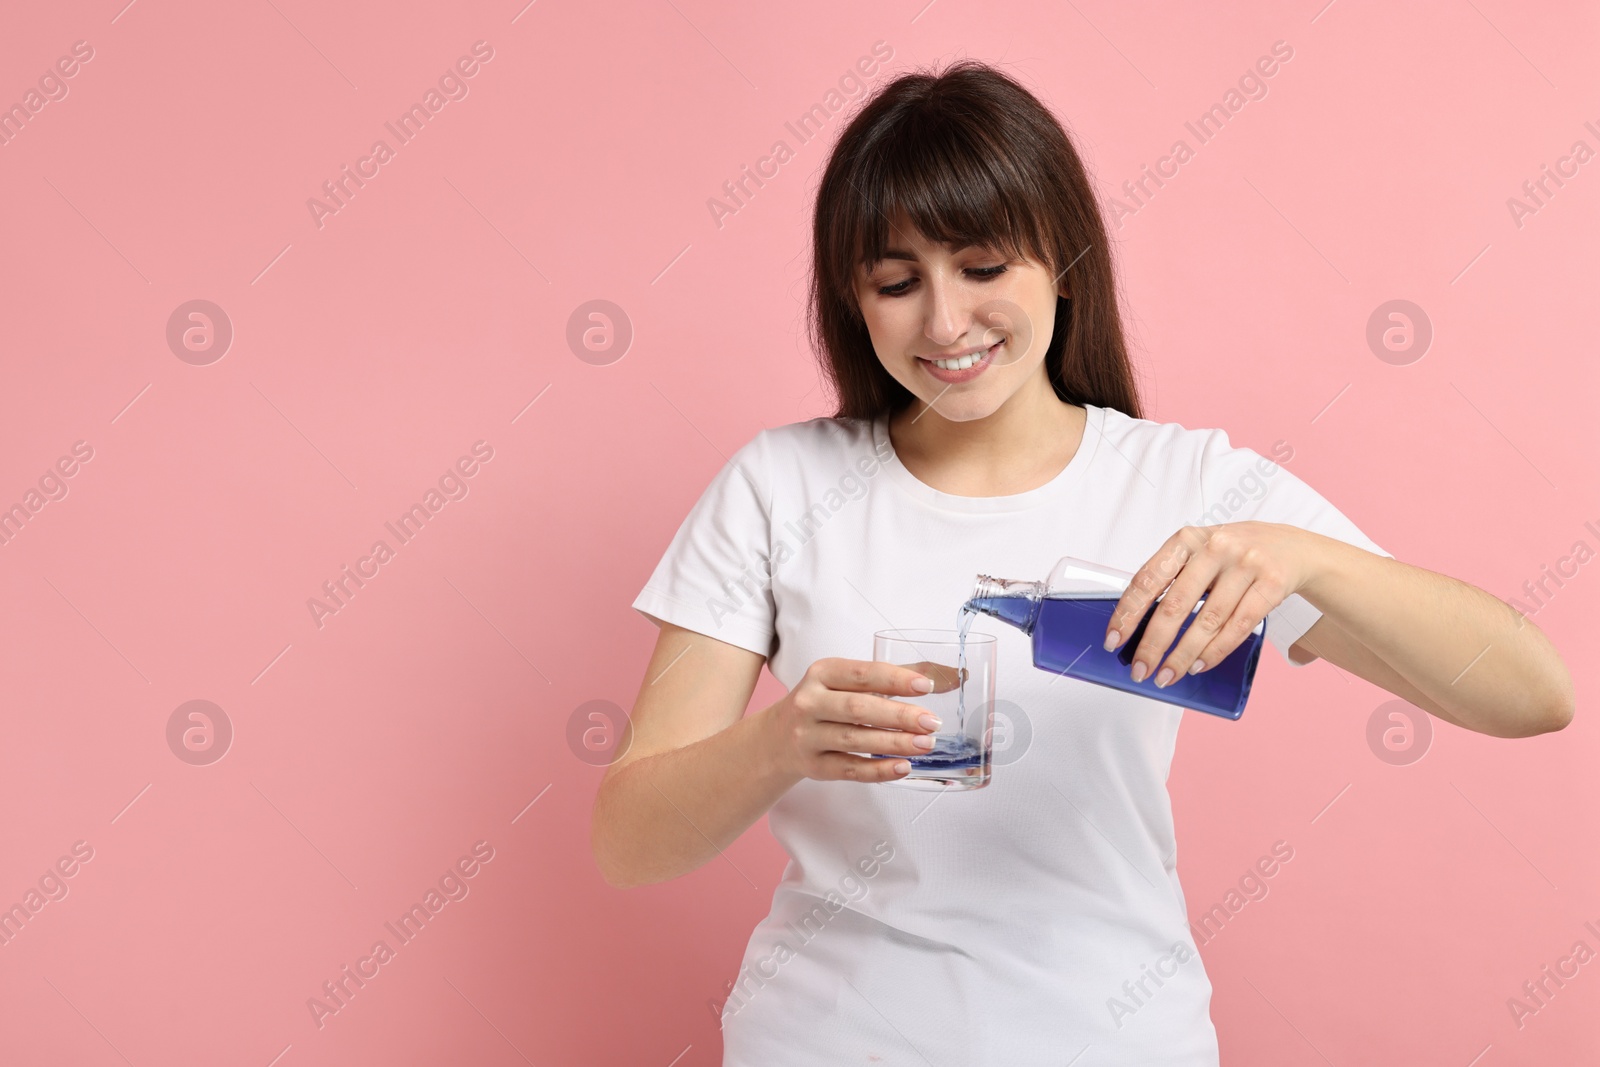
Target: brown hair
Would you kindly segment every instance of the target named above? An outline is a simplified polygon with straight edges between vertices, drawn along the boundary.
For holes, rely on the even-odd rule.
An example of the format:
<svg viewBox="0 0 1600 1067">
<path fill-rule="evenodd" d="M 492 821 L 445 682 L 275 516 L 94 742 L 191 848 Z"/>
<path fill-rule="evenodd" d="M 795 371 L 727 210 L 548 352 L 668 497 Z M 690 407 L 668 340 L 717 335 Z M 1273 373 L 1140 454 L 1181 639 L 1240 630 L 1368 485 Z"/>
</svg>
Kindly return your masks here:
<svg viewBox="0 0 1600 1067">
<path fill-rule="evenodd" d="M 839 406 L 833 418 L 873 418 L 905 408 L 914 396 L 889 374 L 876 355 L 853 289 L 856 268 L 880 260 L 888 242 L 889 219 L 904 216 L 929 240 L 954 244 L 992 244 L 1016 256 L 1024 247 L 1058 279 L 1070 269 L 1070 300 L 1057 294 L 1053 334 L 1044 362 L 1056 395 L 1065 402 L 1111 407 L 1137 419 L 1143 417 L 1124 337 L 1106 228 L 1083 164 L 1060 122 L 1026 89 L 999 69 L 967 58 L 938 73 L 913 72 L 898 77 L 865 102 L 834 145 L 819 186 L 813 224 L 813 264 L 808 313 L 812 341 Z"/>
</svg>

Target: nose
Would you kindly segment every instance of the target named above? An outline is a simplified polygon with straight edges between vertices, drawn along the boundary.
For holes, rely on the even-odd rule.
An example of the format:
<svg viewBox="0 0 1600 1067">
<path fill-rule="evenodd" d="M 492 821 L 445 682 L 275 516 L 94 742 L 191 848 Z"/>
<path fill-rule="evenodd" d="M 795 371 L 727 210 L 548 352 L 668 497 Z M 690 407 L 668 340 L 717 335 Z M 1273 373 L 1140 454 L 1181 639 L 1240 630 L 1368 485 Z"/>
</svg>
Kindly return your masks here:
<svg viewBox="0 0 1600 1067">
<path fill-rule="evenodd" d="M 930 273 L 925 285 L 928 296 L 924 331 L 929 340 L 942 348 L 948 348 L 967 335 L 972 316 L 966 297 L 957 286 L 949 282 L 939 273 Z"/>
</svg>

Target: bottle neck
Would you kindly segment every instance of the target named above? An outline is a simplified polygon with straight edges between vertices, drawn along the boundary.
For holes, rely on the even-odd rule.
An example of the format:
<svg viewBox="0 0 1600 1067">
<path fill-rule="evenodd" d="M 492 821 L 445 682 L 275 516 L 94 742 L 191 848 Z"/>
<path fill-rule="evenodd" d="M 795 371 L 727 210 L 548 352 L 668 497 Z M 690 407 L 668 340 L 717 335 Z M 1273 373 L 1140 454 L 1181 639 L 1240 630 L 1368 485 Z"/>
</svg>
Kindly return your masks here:
<svg viewBox="0 0 1600 1067">
<path fill-rule="evenodd" d="M 976 612 L 1002 620 L 1031 635 L 1038 614 L 1040 602 L 1046 591 L 1046 582 L 994 578 L 987 575 L 979 575 L 969 605 Z"/>
<path fill-rule="evenodd" d="M 987 575 L 978 575 L 973 595 L 974 599 L 987 599 L 996 597 L 1023 596 L 1036 600 L 1043 596 L 1045 589 L 1045 583 L 1041 581 L 1030 581 L 995 578 Z"/>
</svg>

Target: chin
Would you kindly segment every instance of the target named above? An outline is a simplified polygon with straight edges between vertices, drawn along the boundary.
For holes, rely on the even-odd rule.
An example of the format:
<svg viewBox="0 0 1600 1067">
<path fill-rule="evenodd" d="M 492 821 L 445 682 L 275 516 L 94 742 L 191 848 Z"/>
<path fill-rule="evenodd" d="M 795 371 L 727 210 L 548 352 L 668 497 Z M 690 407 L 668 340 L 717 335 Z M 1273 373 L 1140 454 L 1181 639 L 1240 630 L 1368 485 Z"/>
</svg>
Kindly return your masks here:
<svg viewBox="0 0 1600 1067">
<path fill-rule="evenodd" d="M 974 421 L 988 417 L 998 410 L 1000 403 L 987 398 L 977 397 L 963 397 L 955 400 L 947 393 L 942 397 L 933 397 L 919 398 L 932 408 L 932 412 L 951 422 L 961 422 Z"/>
</svg>

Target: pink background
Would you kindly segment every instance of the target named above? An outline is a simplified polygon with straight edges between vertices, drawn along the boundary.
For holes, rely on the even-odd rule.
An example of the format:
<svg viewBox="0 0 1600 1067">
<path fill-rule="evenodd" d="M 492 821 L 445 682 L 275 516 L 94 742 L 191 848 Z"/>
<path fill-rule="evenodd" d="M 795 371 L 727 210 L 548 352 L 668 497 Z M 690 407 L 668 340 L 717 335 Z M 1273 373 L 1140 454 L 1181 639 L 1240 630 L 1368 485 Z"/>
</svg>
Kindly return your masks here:
<svg viewBox="0 0 1600 1067">
<path fill-rule="evenodd" d="M 1519 227 L 1506 202 L 1580 140 L 1600 150 L 1595 8 L 1580 3 L 1262 4 L 1223 12 L 1163 4 L 810 4 L 788 10 L 687 0 L 627 5 L 216 3 L 111 0 L 15 6 L 0 37 L 0 105 L 20 100 L 81 39 L 94 54 L 0 151 L 4 388 L 0 393 L 0 508 L 19 503 L 79 440 L 94 454 L 0 551 L 6 741 L 0 759 L 0 906 L 19 902 L 79 840 L 94 854 L 0 951 L 0 1061 L 87 1064 L 559 1063 L 717 1065 L 721 1046 L 712 1010 L 785 862 L 763 825 L 693 875 L 633 892 L 606 887 L 588 853 L 589 809 L 601 772 L 568 747 L 568 719 L 588 700 L 632 706 L 657 631 L 628 606 L 693 502 L 730 453 L 759 429 L 828 412 L 801 326 L 812 190 L 843 113 L 805 145 L 785 128 L 883 41 L 894 57 L 870 79 L 965 55 L 1004 64 L 1064 118 L 1107 199 L 1184 137 L 1196 156 L 1115 231 L 1132 336 L 1153 419 L 1227 428 L 1237 445 L 1292 444 L 1292 468 L 1397 557 L 1513 598 L 1581 541 L 1600 549 L 1593 310 L 1600 161 L 1590 161 Z M 1280 838 L 1295 855 L 1204 948 L 1225 1064 L 1568 1064 L 1596 1056 L 1600 962 L 1590 962 L 1520 1028 L 1506 1002 L 1600 926 L 1592 686 L 1600 564 L 1588 562 L 1536 614 L 1575 674 L 1580 712 L 1565 732 L 1500 740 L 1439 723 L 1424 759 L 1396 767 L 1369 749 L 1365 726 L 1389 695 L 1322 662 L 1297 672 L 1268 656 L 1243 720 L 1187 716 L 1171 781 L 1192 918 L 1216 904 Z M 306 205 L 480 39 L 494 51 L 450 102 L 320 229 Z M 480 840 L 494 857 L 320 1029 L 306 1002 L 387 934 L 385 929 Z M 356 560 L 478 440 L 494 451 L 424 529 L 319 628 L 306 603 Z M 1367 318 L 1393 298 L 1424 308 L 1435 334 L 1423 358 L 1396 366 L 1367 348 Z M 168 718 L 196 698 L 223 708 L 235 734 L 221 761 L 191 766 L 167 745 Z M 193 366 L 167 346 L 168 317 L 195 298 L 221 306 L 235 334 L 221 360 Z M 1281 39 L 1295 54 L 1208 145 L 1183 129 Z M 596 298 L 617 303 L 635 331 L 628 351 L 580 360 L 566 339 L 574 310 Z M 719 229 L 706 203 L 782 138 L 796 155 Z M 782 696 L 765 674 L 753 707 Z"/>
</svg>

